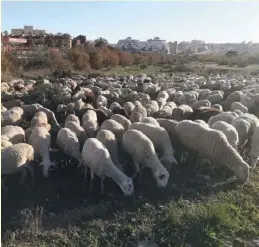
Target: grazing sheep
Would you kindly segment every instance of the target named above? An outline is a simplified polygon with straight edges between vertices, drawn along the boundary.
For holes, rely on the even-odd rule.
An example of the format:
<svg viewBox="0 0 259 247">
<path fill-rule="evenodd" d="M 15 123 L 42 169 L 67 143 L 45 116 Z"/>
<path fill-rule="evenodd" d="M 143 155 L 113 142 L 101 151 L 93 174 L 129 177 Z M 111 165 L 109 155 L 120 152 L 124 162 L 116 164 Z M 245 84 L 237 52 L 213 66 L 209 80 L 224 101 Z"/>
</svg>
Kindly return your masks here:
<svg viewBox="0 0 259 247">
<path fill-rule="evenodd" d="M 70 114 L 66 117 L 65 124 L 70 121 L 72 121 L 77 122 L 80 126 L 80 121 L 78 117 L 77 116 L 73 114 Z"/>
<path fill-rule="evenodd" d="M 30 127 L 25 130 L 25 141 L 28 142 L 29 138 L 29 137 L 31 134 L 34 127 L 44 127 L 49 133 L 51 129 L 51 125 L 47 123 L 35 123 L 37 124 L 33 127 Z"/>
<path fill-rule="evenodd" d="M 121 106 L 118 102 L 115 102 L 111 103 L 111 104 L 109 108 L 112 112 L 113 111 L 115 107 L 121 107 Z"/>
<path fill-rule="evenodd" d="M 143 123 L 148 123 L 158 127 L 160 127 L 160 126 L 156 119 L 152 117 L 147 117 L 143 119 L 142 122 Z"/>
<path fill-rule="evenodd" d="M 192 150 L 198 152 L 202 156 L 211 159 L 211 161 L 221 165 L 226 165 L 229 169 L 233 171 L 238 178 L 243 182 L 246 182 L 249 176 L 249 167 L 248 165 L 239 154 L 229 143 L 225 135 L 220 131 L 212 129 L 206 127 L 201 124 L 189 120 L 185 120 L 178 123 L 175 128 L 176 134 L 179 140 L 183 145 Z"/>
<path fill-rule="evenodd" d="M 2 138 L 1 139 L 1 147 L 2 149 L 8 147 L 8 146 L 12 146 L 13 144 L 7 140 L 6 140 Z"/>
<path fill-rule="evenodd" d="M 182 105 L 178 106 L 178 107 L 174 109 L 173 113 L 173 117 L 177 120 L 179 120 L 188 119 L 191 115 L 193 113 L 193 109 L 188 105 Z"/>
<path fill-rule="evenodd" d="M 201 101 L 194 102 L 191 106 L 191 107 L 193 110 L 197 109 L 201 107 L 211 107 L 211 102 L 207 100 L 199 100 Z"/>
<path fill-rule="evenodd" d="M 34 150 L 32 146 L 28 144 L 24 143 L 20 143 L 13 145 L 5 148 L 1 150 L 1 174 L 4 175 L 11 175 L 18 172 L 22 172 L 22 177 L 18 185 L 22 185 L 27 174 L 27 172 L 26 168 L 28 168 L 29 172 L 31 173 L 32 181 L 32 185 L 34 185 L 35 178 L 33 170 L 31 166 L 30 167 L 30 162 L 34 160 Z M 3 187 L 5 188 L 5 187 L 2 180 Z"/>
<path fill-rule="evenodd" d="M 125 196 L 129 196 L 133 194 L 134 190 L 133 180 L 127 176 L 115 166 L 111 159 L 109 152 L 100 141 L 95 138 L 88 138 L 83 147 L 82 154 L 82 158 L 85 166 L 89 167 L 91 171 L 91 179 L 90 190 L 92 190 L 92 182 L 95 175 L 101 178 L 101 193 L 104 193 L 103 181 L 105 177 L 108 177 L 115 181 L 117 185 L 121 188 Z"/>
<path fill-rule="evenodd" d="M 1 128 L 1 139 L 4 140 L 11 142 L 12 144 L 16 144 L 20 143 L 25 142 L 25 131 L 20 127 L 18 126 L 8 125 L 6 126 Z"/>
<path fill-rule="evenodd" d="M 214 129 L 221 131 L 225 134 L 229 143 L 230 144 L 237 150 L 238 150 L 238 146 L 239 140 L 238 133 L 234 126 L 230 124 L 223 121 L 216 121 L 216 122 L 212 124 L 211 128 Z"/>
<path fill-rule="evenodd" d="M 244 106 L 244 105 L 239 102 L 233 102 L 231 105 L 231 106 L 230 110 L 233 111 L 239 110 L 240 111 L 244 113 L 248 113 L 248 108 Z"/>
<path fill-rule="evenodd" d="M 219 104 L 213 104 L 211 107 L 211 108 L 218 109 L 218 110 L 223 111 L 223 109 L 221 105 Z"/>
<path fill-rule="evenodd" d="M 117 140 L 118 140 L 118 144 L 119 143 L 121 142 L 124 131 L 125 131 L 123 125 L 122 125 L 116 121 L 111 119 L 107 119 L 109 120 L 105 120 L 101 126 L 101 129 L 104 130 L 109 130 L 115 135 Z"/>
<path fill-rule="evenodd" d="M 38 111 L 32 119 L 31 122 L 31 127 L 33 127 L 37 124 L 41 124 L 41 123 L 43 124 L 48 123 L 48 119 L 46 113 L 42 111 Z"/>
<path fill-rule="evenodd" d="M 98 125 L 101 125 L 105 120 L 109 119 L 109 117 L 107 113 L 101 109 L 101 106 L 99 109 L 85 108 L 84 108 L 81 110 L 79 115 L 82 116 L 88 111 L 93 111 L 95 112 L 97 117 L 97 121 Z"/>
<path fill-rule="evenodd" d="M 136 105 L 134 109 L 131 114 L 130 119 L 130 120 L 132 123 L 137 122 L 141 122 L 143 118 L 147 117 L 147 112 L 145 108 L 141 105 Z"/>
<path fill-rule="evenodd" d="M 231 123 L 235 118 L 236 120 L 237 115 L 234 113 L 230 111 L 226 112 L 223 112 L 215 116 L 210 117 L 209 121 L 208 119 L 208 124 L 210 127 L 217 121 L 223 121 L 228 123 L 231 124 Z"/>
<path fill-rule="evenodd" d="M 249 163 L 252 168 L 255 168 L 258 160 L 259 160 L 259 125 L 255 130 L 252 136 L 251 147 L 251 149 L 249 153 Z"/>
<path fill-rule="evenodd" d="M 82 164 L 82 157 L 80 151 L 80 146 L 79 141 L 77 137 L 75 132 L 74 132 L 68 128 L 63 128 L 58 131 L 56 142 L 60 149 L 67 155 L 72 157 L 78 161 L 79 163 L 78 167 L 79 166 Z"/>
<path fill-rule="evenodd" d="M 51 141 L 51 137 L 49 133 L 46 128 L 42 127 L 34 127 L 30 136 L 29 137 L 28 143 L 34 148 L 35 156 L 36 157 L 41 157 L 42 161 L 39 165 L 39 166 L 43 166 L 43 177 L 48 177 L 49 175 L 49 170 L 51 166 L 55 166 L 55 165 L 50 159 L 50 151 Z"/>
<path fill-rule="evenodd" d="M 20 107 L 14 107 L 4 112 L 2 112 L 2 119 L 1 124 L 2 126 L 11 125 L 17 125 L 21 123 L 23 112 L 19 110 L 22 108 L 18 109 Z"/>
<path fill-rule="evenodd" d="M 105 113 L 105 115 L 106 113 L 109 118 L 113 115 L 113 112 L 111 110 L 104 106 L 101 106 L 99 109 Z"/>
<path fill-rule="evenodd" d="M 97 133 L 99 130 L 99 126 L 97 120 L 97 115 L 95 111 L 93 110 L 89 110 L 83 115 L 82 122 L 82 126 L 84 129 L 88 137 L 95 137 Z"/>
<path fill-rule="evenodd" d="M 204 127 L 208 127 L 209 129 L 209 126 L 204 120 L 198 119 L 193 122 L 195 122 L 200 124 L 204 126 Z"/>
<path fill-rule="evenodd" d="M 67 104 L 66 108 L 66 112 L 70 114 L 75 114 L 74 108 L 75 104 L 74 102 L 71 102 Z"/>
<path fill-rule="evenodd" d="M 174 157 L 174 152 L 171 143 L 170 138 L 166 130 L 163 128 L 159 126 L 155 126 L 151 124 L 143 123 L 134 123 L 128 128 L 131 129 L 136 129 L 142 132 L 143 133 L 152 141 L 156 151 L 158 153 L 162 156 L 161 161 L 163 163 L 165 163 L 166 168 L 171 169 L 173 163 L 179 164 L 178 163 Z"/>
<path fill-rule="evenodd" d="M 99 95 L 97 98 L 96 102 L 97 108 L 101 107 L 102 106 L 107 106 L 108 103 L 106 97 L 102 96 L 104 95 Z"/>
<path fill-rule="evenodd" d="M 5 102 L 2 102 L 2 104 L 5 108 L 9 109 L 15 107 L 19 107 L 25 104 L 23 103 L 25 102 L 20 101 L 22 100 L 16 99 L 14 100 L 9 101 Z"/>
<path fill-rule="evenodd" d="M 108 130 L 100 130 L 97 134 L 96 138 L 107 148 L 111 156 L 111 158 L 114 164 L 121 170 L 122 170 L 122 166 L 120 164 L 118 156 L 118 149 L 116 136 L 110 131 Z"/>
<path fill-rule="evenodd" d="M 129 118 L 129 116 L 126 110 L 120 106 L 118 108 L 117 106 L 113 108 L 113 114 L 118 114 L 123 116 L 127 118 L 128 120 Z"/>
<path fill-rule="evenodd" d="M 154 146 L 152 142 L 146 135 L 139 131 L 135 129 L 130 129 L 125 132 L 123 136 L 123 146 L 126 152 L 132 156 L 133 161 L 136 171 L 133 177 L 136 177 L 137 173 L 140 173 L 142 169 L 140 171 L 140 165 L 142 166 L 141 168 L 147 167 L 151 169 L 154 177 L 156 179 L 157 185 L 165 188 L 168 182 L 169 174 L 165 167 L 161 163 L 156 154 Z"/>
<path fill-rule="evenodd" d="M 118 114 L 113 114 L 115 115 L 112 115 L 110 119 L 114 120 L 119 123 L 124 127 L 124 130 L 127 130 L 131 124 L 130 120 L 123 116 Z"/>
<path fill-rule="evenodd" d="M 126 111 L 129 117 L 131 114 L 131 113 L 135 107 L 135 105 L 131 102 L 126 102 L 123 106 L 123 107 Z"/>
<path fill-rule="evenodd" d="M 67 128 L 74 132 L 76 135 L 80 143 L 80 144 L 84 144 L 85 140 L 86 142 L 87 136 L 87 135 L 84 130 L 83 127 L 79 126 L 81 125 L 77 123 L 79 122 L 71 121 L 69 121 L 65 123 L 65 128 Z"/>
</svg>

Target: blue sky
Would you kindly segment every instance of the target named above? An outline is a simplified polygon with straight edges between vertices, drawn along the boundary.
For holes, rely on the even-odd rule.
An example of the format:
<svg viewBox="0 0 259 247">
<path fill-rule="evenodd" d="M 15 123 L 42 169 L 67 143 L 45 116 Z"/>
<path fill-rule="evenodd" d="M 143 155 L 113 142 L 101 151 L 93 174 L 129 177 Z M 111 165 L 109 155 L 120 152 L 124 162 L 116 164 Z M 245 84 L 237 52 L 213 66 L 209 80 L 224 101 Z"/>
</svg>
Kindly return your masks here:
<svg viewBox="0 0 259 247">
<path fill-rule="evenodd" d="M 259 42 L 259 2 L 253 1 L 235 1 L 219 1 L 213 2 L 209 1 L 191 2 L 176 1 L 168 2 L 122 2 L 48 2 L 20 1 L 14 2 L 2 1 L 2 31 L 6 30 L 9 31 L 13 28 L 21 28 L 25 25 L 32 25 L 38 29 L 44 29 L 48 32 L 56 33 L 59 32 L 65 32 L 69 33 L 73 36 L 80 34 L 86 35 L 87 39 L 94 39 L 100 37 L 106 37 L 110 43 L 115 43 L 120 39 L 130 36 L 141 40 L 145 40 L 157 36 L 168 41 L 200 39 L 210 42 L 240 42 L 244 40 L 248 41 Z"/>
</svg>

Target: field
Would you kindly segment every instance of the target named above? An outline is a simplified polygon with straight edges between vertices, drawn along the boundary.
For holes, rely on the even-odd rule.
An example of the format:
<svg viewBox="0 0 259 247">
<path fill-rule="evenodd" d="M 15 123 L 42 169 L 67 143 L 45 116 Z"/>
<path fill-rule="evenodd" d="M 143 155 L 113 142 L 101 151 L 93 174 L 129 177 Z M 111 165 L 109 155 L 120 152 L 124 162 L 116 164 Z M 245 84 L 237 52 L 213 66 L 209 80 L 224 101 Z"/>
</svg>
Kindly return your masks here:
<svg viewBox="0 0 259 247">
<path fill-rule="evenodd" d="M 21 247 L 66 246 L 150 246 L 208 247 L 231 246 L 238 247 L 249 246 L 254 247 L 259 245 L 259 171 L 258 167 L 252 171 L 249 182 L 245 185 L 241 185 L 231 179 L 229 171 L 225 168 L 219 167 L 213 164 L 195 162 L 192 154 L 176 157 L 181 160 L 180 164 L 173 167 L 168 185 L 165 189 L 157 188 L 155 181 L 149 171 L 144 171 L 143 178 L 136 182 L 134 195 L 130 197 L 125 197 L 117 186 L 107 178 L 104 183 L 105 195 L 100 196 L 100 180 L 96 179 L 93 192 L 89 192 L 89 179 L 84 184 L 84 173 L 73 166 L 74 161 L 65 156 L 56 146 L 52 146 L 51 153 L 51 159 L 58 164 L 58 169 L 53 171 L 51 177 L 44 181 L 38 173 L 36 187 L 31 189 L 29 183 L 24 187 L 18 188 L 13 182 L 18 180 L 15 176 L 6 183 L 10 185 L 7 195 L 2 192 L 2 246 L 17 246 Z M 109 70 L 94 71 L 106 75 L 117 73 L 132 74 L 162 72 L 184 73 L 188 71 L 198 71 L 202 74 L 210 70 L 217 71 L 228 70 L 238 73 L 245 73 L 258 72 L 259 66 L 249 66 L 245 68 L 239 68 L 209 64 L 190 63 L 184 66 L 182 71 L 174 67 L 149 66 L 140 69 L 139 66 L 121 67 Z M 127 158 L 121 156 L 122 161 Z M 30 123 L 25 122 L 24 127 Z"/>
</svg>

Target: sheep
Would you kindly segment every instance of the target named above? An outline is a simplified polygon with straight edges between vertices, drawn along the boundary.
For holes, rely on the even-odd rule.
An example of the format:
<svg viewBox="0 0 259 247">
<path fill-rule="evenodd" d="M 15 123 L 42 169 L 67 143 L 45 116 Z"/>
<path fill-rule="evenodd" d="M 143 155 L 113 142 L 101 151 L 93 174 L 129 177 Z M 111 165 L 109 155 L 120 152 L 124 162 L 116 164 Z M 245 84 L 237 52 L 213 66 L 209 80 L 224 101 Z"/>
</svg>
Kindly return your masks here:
<svg viewBox="0 0 259 247">
<path fill-rule="evenodd" d="M 211 107 L 211 108 L 218 109 L 218 110 L 223 111 L 223 109 L 221 105 L 219 104 L 213 104 Z"/>
<path fill-rule="evenodd" d="M 25 131 L 20 127 L 18 126 L 8 125 L 6 126 L 1 128 L 1 136 L 2 140 L 5 140 L 11 142 L 12 144 L 16 144 L 20 143 L 25 142 Z"/>
<path fill-rule="evenodd" d="M 117 102 L 113 102 L 110 106 L 109 108 L 112 112 L 114 108 L 117 107 L 121 107 L 121 105 Z"/>
<path fill-rule="evenodd" d="M 111 110 L 104 106 L 101 106 L 99 109 L 105 113 L 105 115 L 106 113 L 109 118 L 112 116 L 113 112 Z"/>
<path fill-rule="evenodd" d="M 80 121 L 78 117 L 77 116 L 73 114 L 69 114 L 66 118 L 65 120 L 65 124 L 70 121 L 73 121 L 79 124 L 80 126 Z"/>
<path fill-rule="evenodd" d="M 174 109 L 173 113 L 173 117 L 177 120 L 179 120 L 188 119 L 193 112 L 193 109 L 188 105 L 183 105 L 185 104 L 181 105 Z"/>
<path fill-rule="evenodd" d="M 31 122 L 31 127 L 33 127 L 37 124 L 35 123 L 48 123 L 48 119 L 46 113 L 42 111 L 38 111 L 32 119 Z"/>
<path fill-rule="evenodd" d="M 117 140 L 118 140 L 118 144 L 119 143 L 121 142 L 124 131 L 125 131 L 123 125 L 122 125 L 116 121 L 112 119 L 107 119 L 109 120 L 105 120 L 101 126 L 101 129 L 104 130 L 109 130 L 115 135 Z"/>
<path fill-rule="evenodd" d="M 76 135 L 80 143 L 80 144 L 84 144 L 85 140 L 86 142 L 87 136 L 87 135 L 84 130 L 83 127 L 79 126 L 81 125 L 77 123 L 79 122 L 71 121 L 69 121 L 65 123 L 65 128 L 67 128 L 74 132 Z"/>
<path fill-rule="evenodd" d="M 205 120 L 203 121 L 208 122 L 209 119 L 213 116 L 215 116 L 221 113 L 222 113 L 222 111 L 217 109 L 211 108 L 197 108 L 199 109 L 195 109 L 191 115 L 189 116 L 189 120 L 193 120 L 193 121 L 198 119 Z"/>
<path fill-rule="evenodd" d="M 130 120 L 123 116 L 118 114 L 113 114 L 115 115 L 112 115 L 110 119 L 114 120 L 119 123 L 124 127 L 124 130 L 127 130 L 131 124 Z"/>
<path fill-rule="evenodd" d="M 97 133 L 99 130 L 99 126 L 97 120 L 97 115 L 95 111 L 93 110 L 89 110 L 83 115 L 82 122 L 82 126 L 84 129 L 88 137 L 95 137 Z"/>
<path fill-rule="evenodd" d="M 39 165 L 39 166 L 43 166 L 43 177 L 48 177 L 49 175 L 49 171 L 51 166 L 55 166 L 55 165 L 50 159 L 50 153 L 51 137 L 49 133 L 46 128 L 42 127 L 34 127 L 30 136 L 29 137 L 28 142 L 34 149 L 35 153 L 35 157 L 41 157 L 42 161 Z"/>
<path fill-rule="evenodd" d="M 251 125 L 247 120 L 243 119 L 236 118 L 238 119 L 234 119 L 231 124 L 234 126 L 237 131 L 238 135 L 239 141 L 238 145 L 240 150 L 243 148 L 246 143 L 248 139 L 250 127 Z"/>
<path fill-rule="evenodd" d="M 101 178 L 101 193 L 104 193 L 103 181 L 105 177 L 108 177 L 115 181 L 117 185 L 121 188 L 125 196 L 129 196 L 133 194 L 134 190 L 133 180 L 127 176 L 115 166 L 111 159 L 109 152 L 100 141 L 95 138 L 88 138 L 85 143 L 82 150 L 82 157 L 84 165 L 89 167 L 91 171 L 91 175 L 90 192 L 92 189 L 92 182 L 95 175 Z"/>
<path fill-rule="evenodd" d="M 165 167 L 161 163 L 156 154 L 154 146 L 152 142 L 146 135 L 139 131 L 135 129 L 129 129 L 124 133 L 123 138 L 123 146 L 126 152 L 132 156 L 133 161 L 136 171 L 132 178 L 135 178 L 138 173 L 141 173 L 140 166 L 147 167 L 151 169 L 154 177 L 159 187 L 166 187 L 169 178 L 169 174 Z"/>
<path fill-rule="evenodd" d="M 165 163 L 165 167 L 169 170 L 171 169 L 173 163 L 179 164 L 178 163 L 174 157 L 174 152 L 171 143 L 170 138 L 166 130 L 163 128 L 159 126 L 155 126 L 151 124 L 143 123 L 134 123 L 128 128 L 131 129 L 135 129 L 140 131 L 146 135 L 153 143 L 155 149 L 157 153 L 161 154 L 162 157 L 161 160 L 162 163 Z"/>
<path fill-rule="evenodd" d="M 111 156 L 111 158 L 114 164 L 123 172 L 122 167 L 120 164 L 118 156 L 118 151 L 117 140 L 114 134 L 109 130 L 100 130 L 97 134 L 96 138 L 107 148 Z"/>
<path fill-rule="evenodd" d="M 12 146 L 13 144 L 9 141 L 5 139 L 1 138 L 1 147 L 2 149 L 8 147 L 8 146 Z"/>
<path fill-rule="evenodd" d="M 75 114 L 74 108 L 75 104 L 74 102 L 71 102 L 67 104 L 66 108 L 66 112 L 70 114 Z"/>
<path fill-rule="evenodd" d="M 249 167 L 248 165 L 234 148 L 229 144 L 225 135 L 220 131 L 205 127 L 201 124 L 194 122 L 190 120 L 185 120 L 178 123 L 175 128 L 176 134 L 178 139 L 183 145 L 192 150 L 198 152 L 202 156 L 209 158 L 213 162 L 218 164 L 225 165 L 234 172 L 237 177 L 244 183 L 248 180 L 249 174 Z"/>
<path fill-rule="evenodd" d="M 234 149 L 238 150 L 238 146 L 239 140 L 238 133 L 234 126 L 230 124 L 223 121 L 216 121 L 216 122 L 212 124 L 211 128 L 217 130 L 222 131 L 226 136 L 229 143 L 230 144 L 234 147 Z"/>
<path fill-rule="evenodd" d="M 33 187 L 35 183 L 35 179 L 34 172 L 30 164 L 34 159 L 34 150 L 32 146 L 28 144 L 24 143 L 19 143 L 11 146 L 6 147 L 1 150 L 1 174 L 4 175 L 11 175 L 18 172 L 22 172 L 22 177 L 20 180 L 19 185 L 22 185 L 27 174 L 27 172 L 26 168 L 28 169 L 31 175 L 32 179 L 32 185 Z M 2 180 L 3 187 L 5 188 L 5 187 Z"/>
<path fill-rule="evenodd" d="M 57 136 L 56 142 L 58 146 L 65 154 L 70 156 L 77 160 L 79 163 L 78 167 L 80 167 L 82 164 L 82 157 L 80 151 L 80 146 L 79 141 L 76 135 L 73 131 L 68 128 L 61 128 L 58 133 Z"/>
<path fill-rule="evenodd" d="M 14 107 L 4 112 L 2 112 L 2 120 L 1 122 L 2 126 L 11 125 L 17 125 L 21 123 L 23 113 L 17 108 L 19 107 Z M 21 107 L 20 109 L 22 110 Z"/>
<path fill-rule="evenodd" d="M 102 96 L 104 95 L 99 95 L 97 98 L 96 102 L 97 108 L 101 107 L 102 106 L 107 106 L 108 103 L 106 97 Z"/>
<path fill-rule="evenodd" d="M 147 117 L 143 119 L 142 118 L 142 123 L 148 123 L 158 127 L 160 127 L 160 126 L 156 119 L 152 117 Z"/>
<path fill-rule="evenodd" d="M 204 120 L 198 119 L 193 121 L 202 125 L 204 125 L 204 126 L 209 128 L 209 126 Z"/>
<path fill-rule="evenodd" d="M 252 136 L 251 147 L 251 149 L 249 153 L 249 161 L 250 167 L 255 168 L 258 160 L 259 158 L 259 126 L 257 127 L 256 127 Z"/>
<path fill-rule="evenodd" d="M 207 100 L 199 100 L 201 101 L 194 102 L 191 106 L 191 107 L 193 110 L 197 109 L 201 107 L 211 107 L 211 102 Z"/>
<path fill-rule="evenodd" d="M 16 99 L 14 100 L 13 100 L 5 102 L 2 103 L 3 106 L 8 109 L 12 108 L 16 106 L 20 107 L 20 106 L 24 105 L 24 102 L 20 101 L 22 100 Z"/>
<path fill-rule="evenodd" d="M 124 103 L 123 107 L 126 111 L 129 116 L 131 115 L 131 113 L 135 107 L 133 103 L 131 102 L 128 102 Z"/>
<path fill-rule="evenodd" d="M 248 108 L 244 106 L 244 105 L 239 102 L 233 102 L 231 105 L 230 111 L 231 110 L 232 111 L 239 110 L 244 113 L 248 113 Z"/>
<path fill-rule="evenodd" d="M 130 119 L 130 120 L 133 124 L 134 122 L 138 122 L 142 121 L 143 118 L 147 117 L 147 112 L 145 108 L 141 105 L 136 105 L 134 109 L 131 114 Z"/>
<path fill-rule="evenodd" d="M 25 130 L 25 142 L 28 142 L 29 138 L 29 137 L 31 134 L 34 127 L 44 127 L 49 133 L 51 129 L 51 125 L 47 123 L 35 123 L 37 124 L 33 127 L 30 127 Z"/>
<path fill-rule="evenodd" d="M 129 118 L 129 116 L 126 110 L 120 106 L 115 106 L 113 109 L 113 114 L 119 114 L 127 118 L 128 120 Z"/>
<path fill-rule="evenodd" d="M 230 124 L 231 124 L 231 123 L 235 118 L 236 120 L 237 115 L 234 113 L 230 111 L 226 112 L 223 112 L 215 116 L 210 117 L 209 121 L 208 119 L 208 124 L 210 127 L 217 121 L 224 121 Z"/>
<path fill-rule="evenodd" d="M 88 108 L 84 108 L 81 110 L 79 115 L 82 116 L 88 111 L 93 111 L 95 112 L 97 117 L 97 121 L 98 125 L 101 125 L 105 120 L 109 119 L 109 117 L 106 112 L 101 109 L 102 108 L 96 109 Z"/>
</svg>

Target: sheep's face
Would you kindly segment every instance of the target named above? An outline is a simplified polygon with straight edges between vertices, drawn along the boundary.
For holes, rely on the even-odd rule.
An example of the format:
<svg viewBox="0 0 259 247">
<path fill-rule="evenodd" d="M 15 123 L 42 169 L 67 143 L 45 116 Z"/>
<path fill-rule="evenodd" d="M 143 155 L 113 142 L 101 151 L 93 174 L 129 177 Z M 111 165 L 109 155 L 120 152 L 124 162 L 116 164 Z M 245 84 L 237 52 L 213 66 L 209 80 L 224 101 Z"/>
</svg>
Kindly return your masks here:
<svg viewBox="0 0 259 247">
<path fill-rule="evenodd" d="M 166 187 L 166 186 L 168 182 L 169 174 L 167 170 L 163 167 L 159 169 L 155 174 L 155 178 L 158 186 L 161 187 Z"/>
<path fill-rule="evenodd" d="M 256 156 L 250 155 L 250 157 L 249 164 L 251 168 L 255 168 L 258 160 L 258 157 Z"/>
<path fill-rule="evenodd" d="M 175 163 L 176 164 L 178 164 L 178 163 L 174 157 L 172 156 L 163 156 L 161 160 L 161 162 L 165 167 L 168 171 L 173 167 L 171 166 Z"/>
<path fill-rule="evenodd" d="M 134 186 L 133 182 L 131 178 L 127 177 L 123 182 L 121 186 L 120 186 L 125 196 L 129 196 L 133 194 L 134 190 Z"/>
<path fill-rule="evenodd" d="M 238 167 L 237 172 L 236 174 L 239 179 L 244 183 L 248 180 L 249 176 L 249 172 L 250 170 L 248 164 L 246 162 L 242 162 L 242 164 Z"/>
<path fill-rule="evenodd" d="M 55 164 L 49 161 L 50 162 L 46 162 L 42 161 L 40 164 L 40 165 L 42 168 L 43 173 L 43 177 L 45 178 L 49 176 L 49 172 L 51 167 L 55 167 Z"/>
</svg>

